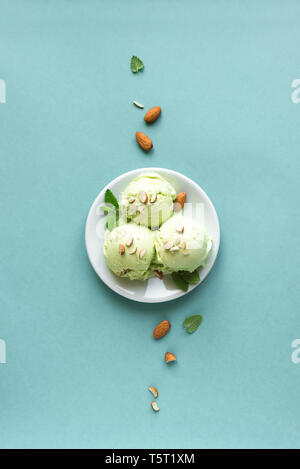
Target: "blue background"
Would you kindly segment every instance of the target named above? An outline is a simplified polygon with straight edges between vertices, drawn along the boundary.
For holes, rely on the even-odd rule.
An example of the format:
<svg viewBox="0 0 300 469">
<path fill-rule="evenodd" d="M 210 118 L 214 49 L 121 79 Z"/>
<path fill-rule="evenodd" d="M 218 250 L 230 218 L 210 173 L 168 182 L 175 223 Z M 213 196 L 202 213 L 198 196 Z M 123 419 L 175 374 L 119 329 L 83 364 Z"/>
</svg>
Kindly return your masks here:
<svg viewBox="0 0 300 469">
<path fill-rule="evenodd" d="M 300 366 L 291 362 L 291 342 L 300 335 L 299 302 L 299 131 L 300 105 L 291 103 L 292 81 L 300 76 L 300 56 L 299 1 L 167 0 L 152 1 L 40 0 L 0 0 L 0 78 L 7 81 L 7 103 L 0 105 L 1 266 L 0 337 L 7 342 L 7 364 L 0 365 L 0 447 L 96 447 L 119 448 L 300 447 Z M 219 214 L 222 234 L 220 255 L 210 276 L 193 294 L 163 305 L 142 305 L 119 297 L 102 284 L 88 262 L 84 244 L 84 224 L 91 203 L 105 184 L 125 171 L 146 166 L 161 166 L 179 171 L 195 180 L 209 194 Z M 160 120 L 147 131 L 155 144 L 152 152 L 144 155 L 135 142 L 135 131 L 145 129 L 142 112 L 131 104 L 135 98 L 148 108 L 159 104 L 163 110 Z M 203 314 L 204 322 L 196 333 L 190 336 L 182 330 L 182 319 L 195 312 Z M 152 340 L 152 329 L 162 318 L 171 320 L 172 331 L 160 342 Z M 152 384 L 159 388 L 159 415 L 150 409 L 151 396 L 146 387 Z M 132 55 L 138 55 L 145 63 L 144 71 L 134 76 L 128 67 Z M 168 367 L 162 362 L 166 349 L 178 355 L 178 364 Z"/>
</svg>

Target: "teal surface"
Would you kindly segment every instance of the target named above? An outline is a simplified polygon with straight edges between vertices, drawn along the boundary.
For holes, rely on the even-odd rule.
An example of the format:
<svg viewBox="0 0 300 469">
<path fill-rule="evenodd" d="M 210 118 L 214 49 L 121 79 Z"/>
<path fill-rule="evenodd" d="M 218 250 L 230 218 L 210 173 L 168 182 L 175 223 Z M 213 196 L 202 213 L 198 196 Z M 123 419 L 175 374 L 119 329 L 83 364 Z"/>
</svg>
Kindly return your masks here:
<svg viewBox="0 0 300 469">
<path fill-rule="evenodd" d="M 156 1 L 36 0 L 0 0 L 0 78 L 7 82 L 6 104 L 0 104 L 0 181 L 1 193 L 0 338 L 7 342 L 7 364 L 0 364 L 0 447 L 123 448 L 300 447 L 300 366 L 291 361 L 291 342 L 300 336 L 299 297 L 299 186 L 300 104 L 292 103 L 292 81 L 300 77 L 300 3 L 296 0 L 277 1 L 259 0 Z M 179 171 L 195 180 L 209 194 L 219 214 L 222 234 L 220 256 L 206 281 L 189 296 L 161 305 L 141 305 L 117 296 L 101 283 L 88 262 L 84 244 L 84 224 L 91 203 L 105 184 L 125 171 L 146 166 L 161 166 Z M 135 131 L 144 129 L 143 112 L 131 105 L 135 98 L 147 107 L 162 105 L 162 117 L 147 131 L 154 141 L 154 151 L 145 155 L 135 143 Z M 152 339 L 152 329 L 160 319 L 169 319 L 173 325 L 170 334 L 158 343 Z M 187 315 L 202 313 L 203 323 L 194 335 L 183 332 L 182 322 Z M 137 55 L 146 63 L 144 71 L 134 76 L 129 69 L 130 56 Z M 148 385 L 159 387 L 160 414 L 153 413 Z M 166 350 L 178 355 L 178 363 L 167 368 L 162 359 Z"/>
</svg>

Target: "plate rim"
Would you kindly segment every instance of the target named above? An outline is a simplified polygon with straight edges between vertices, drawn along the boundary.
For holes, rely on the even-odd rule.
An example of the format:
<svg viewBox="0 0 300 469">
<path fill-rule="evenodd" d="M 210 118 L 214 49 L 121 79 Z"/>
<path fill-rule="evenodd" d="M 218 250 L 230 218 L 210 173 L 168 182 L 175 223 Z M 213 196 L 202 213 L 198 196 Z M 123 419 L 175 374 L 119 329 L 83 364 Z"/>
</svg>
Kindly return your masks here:
<svg viewBox="0 0 300 469">
<path fill-rule="evenodd" d="M 206 278 L 212 269 L 218 256 L 220 245 L 221 234 L 219 218 L 216 210 L 210 198 L 204 190 L 195 182 L 187 176 L 177 171 L 168 168 L 156 167 L 147 167 L 145 168 L 139 168 L 128 171 L 115 178 L 103 187 L 94 200 L 87 215 L 85 225 L 85 246 L 89 261 L 93 269 L 97 275 L 105 285 L 117 294 L 133 301 L 143 303 L 162 303 L 175 300 L 184 296 L 191 292 L 201 284 Z M 160 171 L 168 173 L 176 177 L 180 176 L 186 180 L 199 191 L 199 190 L 210 206 L 216 220 L 217 236 L 217 240 L 214 240 L 214 258 L 210 269 L 207 271 L 198 284 L 192 285 L 191 284 L 187 292 L 176 290 L 173 297 L 164 299 L 154 298 L 150 300 L 139 298 L 134 298 L 125 292 L 117 291 L 110 283 L 106 281 L 96 269 L 94 265 L 89 251 L 87 239 L 88 235 L 88 222 L 94 211 L 95 206 L 98 199 L 110 186 L 112 183 L 116 183 L 125 177 L 130 175 L 134 176 L 140 173 L 147 172 L 160 172 Z"/>
</svg>

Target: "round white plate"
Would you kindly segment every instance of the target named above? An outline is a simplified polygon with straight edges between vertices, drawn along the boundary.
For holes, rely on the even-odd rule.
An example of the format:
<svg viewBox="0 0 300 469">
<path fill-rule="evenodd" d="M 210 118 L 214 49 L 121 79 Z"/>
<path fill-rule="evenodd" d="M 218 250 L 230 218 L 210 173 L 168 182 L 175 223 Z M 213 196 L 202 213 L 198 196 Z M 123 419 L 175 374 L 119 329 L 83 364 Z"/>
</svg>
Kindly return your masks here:
<svg viewBox="0 0 300 469">
<path fill-rule="evenodd" d="M 155 303 L 169 301 L 180 297 L 186 294 L 186 293 L 177 288 L 169 275 L 164 276 L 163 280 L 156 278 L 152 278 L 144 282 L 140 281 L 132 281 L 128 279 L 115 276 L 106 265 L 103 253 L 103 247 L 105 227 L 105 217 L 99 207 L 105 204 L 104 199 L 105 193 L 108 188 L 118 197 L 132 179 L 142 173 L 149 172 L 155 172 L 160 174 L 173 185 L 177 193 L 185 191 L 187 194 L 187 202 L 184 210 L 186 215 L 197 219 L 201 218 L 207 229 L 213 241 L 213 246 L 212 251 L 206 266 L 200 270 L 200 275 L 201 283 L 209 273 L 216 259 L 218 253 L 220 240 L 220 230 L 218 218 L 215 208 L 206 193 L 193 181 L 180 173 L 171 170 L 160 168 L 143 168 L 128 172 L 111 181 L 99 194 L 93 204 L 89 212 L 86 223 L 85 235 L 86 247 L 89 259 L 95 271 L 106 285 L 120 295 L 135 301 L 150 303 Z M 190 286 L 187 293 L 191 291 L 200 284 Z"/>
</svg>

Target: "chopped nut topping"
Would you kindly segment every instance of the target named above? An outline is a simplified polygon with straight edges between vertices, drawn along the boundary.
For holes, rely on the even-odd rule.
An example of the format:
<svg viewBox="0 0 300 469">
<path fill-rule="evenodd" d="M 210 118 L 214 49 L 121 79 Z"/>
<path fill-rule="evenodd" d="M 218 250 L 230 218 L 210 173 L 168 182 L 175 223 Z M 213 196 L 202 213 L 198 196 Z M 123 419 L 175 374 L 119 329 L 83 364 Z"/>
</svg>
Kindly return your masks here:
<svg viewBox="0 0 300 469">
<path fill-rule="evenodd" d="M 164 278 L 163 277 L 163 272 L 156 270 L 154 270 L 154 272 L 155 276 L 159 278 L 160 279 Z"/>
<path fill-rule="evenodd" d="M 141 259 L 145 256 L 146 252 L 146 248 L 145 250 L 144 248 L 140 250 L 139 253 L 139 258 Z"/>
<path fill-rule="evenodd" d="M 178 233 L 183 233 L 184 231 L 184 226 L 180 224 L 177 224 L 175 228 Z"/>
<path fill-rule="evenodd" d="M 173 246 L 170 250 L 170 252 L 174 253 L 175 252 L 179 251 L 179 247 L 177 246 Z"/>
<path fill-rule="evenodd" d="M 132 245 L 133 241 L 133 237 L 130 235 L 127 240 L 126 242 L 126 246 L 129 247 Z"/>
<path fill-rule="evenodd" d="M 139 200 L 144 204 L 146 204 L 148 201 L 148 196 L 146 192 L 144 191 L 140 191 L 139 196 Z"/>
<path fill-rule="evenodd" d="M 137 251 L 137 247 L 133 248 L 129 253 L 131 255 L 135 254 Z"/>
<path fill-rule="evenodd" d="M 184 255 L 189 255 L 189 251 L 185 249 L 183 252 Z"/>
<path fill-rule="evenodd" d="M 121 277 L 125 275 L 132 270 L 130 269 L 126 269 L 124 270 L 120 273 L 120 277 Z"/>
<path fill-rule="evenodd" d="M 167 241 L 163 246 L 164 249 L 166 250 L 170 250 L 173 246 L 173 242 L 169 241 Z"/>
<path fill-rule="evenodd" d="M 154 193 L 151 198 L 150 202 L 153 203 L 155 203 L 157 200 L 157 195 L 158 194 Z"/>
<path fill-rule="evenodd" d="M 131 205 L 133 202 L 135 202 L 136 199 L 134 197 L 130 197 L 128 201 Z"/>
<path fill-rule="evenodd" d="M 125 252 L 125 246 L 122 244 L 120 244 L 119 247 L 119 251 L 122 256 Z"/>
</svg>

